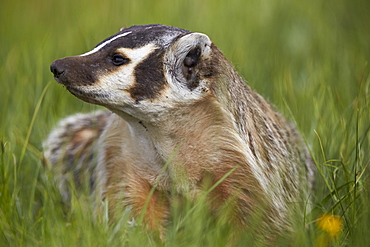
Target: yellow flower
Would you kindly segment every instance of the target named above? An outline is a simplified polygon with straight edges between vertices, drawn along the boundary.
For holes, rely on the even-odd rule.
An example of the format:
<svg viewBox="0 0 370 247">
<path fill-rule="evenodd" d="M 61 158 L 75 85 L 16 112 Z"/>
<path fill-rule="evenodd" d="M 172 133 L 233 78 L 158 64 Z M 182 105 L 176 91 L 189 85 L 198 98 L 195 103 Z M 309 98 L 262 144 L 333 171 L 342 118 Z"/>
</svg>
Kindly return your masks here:
<svg viewBox="0 0 370 247">
<path fill-rule="evenodd" d="M 324 214 L 323 216 L 318 219 L 318 227 L 322 230 L 328 233 L 331 237 L 335 237 L 338 236 L 342 229 L 342 221 L 340 217 L 341 216 Z"/>
</svg>

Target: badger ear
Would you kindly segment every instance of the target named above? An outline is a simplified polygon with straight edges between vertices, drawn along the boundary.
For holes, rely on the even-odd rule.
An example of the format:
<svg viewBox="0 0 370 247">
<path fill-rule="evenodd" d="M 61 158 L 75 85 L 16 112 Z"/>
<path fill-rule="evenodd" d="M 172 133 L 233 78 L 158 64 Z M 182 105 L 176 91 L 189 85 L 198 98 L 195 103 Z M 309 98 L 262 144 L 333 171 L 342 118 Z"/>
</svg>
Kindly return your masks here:
<svg viewBox="0 0 370 247">
<path fill-rule="evenodd" d="M 174 42 L 170 48 L 168 59 L 170 60 L 169 64 L 175 64 L 175 68 L 177 80 L 185 83 L 191 90 L 197 87 L 199 78 L 198 73 L 201 67 L 201 64 L 204 59 L 210 56 L 211 46 L 212 42 L 207 35 L 200 33 L 191 33 L 181 37 Z"/>
<path fill-rule="evenodd" d="M 212 43 L 209 37 L 206 35 L 202 33 L 190 33 L 183 36 L 176 40 L 177 41 L 173 44 L 176 46 L 179 46 L 185 50 L 189 50 L 193 47 L 198 46 L 202 48 L 203 49 L 210 46 Z"/>
</svg>

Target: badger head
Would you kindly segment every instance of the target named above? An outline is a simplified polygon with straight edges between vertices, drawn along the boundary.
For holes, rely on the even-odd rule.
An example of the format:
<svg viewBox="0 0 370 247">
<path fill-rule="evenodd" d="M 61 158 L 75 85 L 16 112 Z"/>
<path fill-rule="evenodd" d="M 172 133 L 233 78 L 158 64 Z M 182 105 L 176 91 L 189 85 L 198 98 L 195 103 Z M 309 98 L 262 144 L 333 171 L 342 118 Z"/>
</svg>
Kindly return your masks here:
<svg viewBox="0 0 370 247">
<path fill-rule="evenodd" d="M 170 113 L 172 109 L 191 104 L 205 97 L 209 92 L 210 84 L 208 78 L 212 76 L 211 61 L 213 44 L 205 34 L 191 32 L 173 27 L 161 25 L 144 25 L 122 29 L 116 34 L 99 43 L 93 50 L 78 56 L 68 57 L 54 61 L 50 67 L 55 79 L 62 84 L 74 95 L 84 101 L 104 106 L 115 112 L 123 112 L 137 118 L 148 121 L 155 115 Z"/>
</svg>

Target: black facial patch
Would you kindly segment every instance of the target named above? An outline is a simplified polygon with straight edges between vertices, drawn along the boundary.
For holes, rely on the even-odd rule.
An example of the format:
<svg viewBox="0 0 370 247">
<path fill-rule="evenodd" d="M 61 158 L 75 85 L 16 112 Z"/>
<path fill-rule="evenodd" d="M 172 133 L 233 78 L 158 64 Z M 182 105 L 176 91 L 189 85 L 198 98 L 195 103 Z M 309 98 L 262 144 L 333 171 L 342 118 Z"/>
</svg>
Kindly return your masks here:
<svg viewBox="0 0 370 247">
<path fill-rule="evenodd" d="M 165 87 L 167 83 L 164 76 L 163 61 L 164 51 L 159 51 L 157 50 L 151 54 L 146 59 L 136 66 L 135 70 L 135 74 L 136 82 L 134 86 L 128 90 L 131 96 L 134 100 L 138 102 L 142 100 L 151 99 L 156 98 Z"/>
</svg>

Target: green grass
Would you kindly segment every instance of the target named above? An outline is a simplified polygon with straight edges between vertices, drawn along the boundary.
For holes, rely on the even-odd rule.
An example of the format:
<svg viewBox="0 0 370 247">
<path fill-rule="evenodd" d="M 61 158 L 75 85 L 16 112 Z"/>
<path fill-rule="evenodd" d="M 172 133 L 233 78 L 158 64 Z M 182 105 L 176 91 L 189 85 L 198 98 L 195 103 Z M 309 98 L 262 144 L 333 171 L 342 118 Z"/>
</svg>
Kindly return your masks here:
<svg viewBox="0 0 370 247">
<path fill-rule="evenodd" d="M 86 198 L 73 198 L 70 210 L 64 207 L 51 175 L 42 165 L 42 141 L 59 119 L 75 112 L 86 112 L 97 108 L 75 98 L 54 82 L 48 67 L 54 59 L 86 52 L 103 39 L 116 32 L 122 27 L 137 24 L 159 23 L 176 26 L 208 34 L 254 89 L 268 99 L 290 119 L 296 122 L 299 129 L 307 142 L 319 170 L 312 213 L 304 219 L 298 219 L 297 232 L 289 243 L 293 246 L 313 246 L 327 236 L 317 228 L 316 220 L 325 213 L 339 215 L 343 222 L 342 232 L 336 239 L 332 239 L 324 246 L 367 246 L 370 242 L 370 186 L 369 182 L 370 146 L 370 27 L 369 2 L 365 0 L 347 1 L 336 0 L 284 1 L 231 0 L 147 1 L 110 1 L 84 0 L 80 1 L 20 0 L 15 1 L 3 0 L 0 4 L 0 156 L 0 246 L 191 246 L 225 246 L 227 230 L 211 222 L 201 207 L 190 207 L 188 211 L 175 213 L 165 243 L 159 242 L 142 230 L 139 222 L 137 227 L 128 227 L 128 214 L 122 211 L 122 218 L 110 224 L 105 216 L 94 221 Z M 247 245 L 254 236 L 246 233 L 240 244 Z"/>
</svg>

